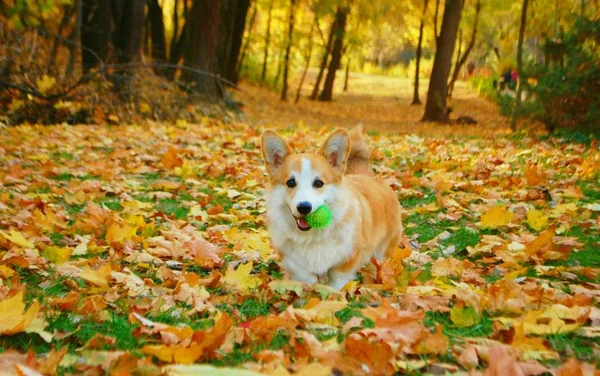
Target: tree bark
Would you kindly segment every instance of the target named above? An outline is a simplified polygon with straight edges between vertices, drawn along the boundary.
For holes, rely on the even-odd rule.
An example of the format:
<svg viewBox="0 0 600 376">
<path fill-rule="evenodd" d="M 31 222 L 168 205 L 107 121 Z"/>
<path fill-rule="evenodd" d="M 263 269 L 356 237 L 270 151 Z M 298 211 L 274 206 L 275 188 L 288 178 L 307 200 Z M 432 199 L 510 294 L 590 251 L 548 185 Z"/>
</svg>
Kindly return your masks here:
<svg viewBox="0 0 600 376">
<path fill-rule="evenodd" d="M 523 66 L 523 48 L 524 36 L 526 28 L 527 16 L 528 0 L 523 0 L 522 7 L 519 35 L 517 50 L 517 70 L 518 74 L 517 87 L 516 99 L 511 118 L 511 129 L 516 132 L 517 126 L 517 118 L 520 107 L 521 102 L 523 74 L 522 70 Z"/>
<path fill-rule="evenodd" d="M 449 114 L 447 106 L 448 76 L 449 76 L 459 23 L 461 16 L 461 12 L 463 0 L 446 0 L 439 40 L 437 45 L 429 87 L 424 115 L 422 121 L 449 122 Z"/>
<path fill-rule="evenodd" d="M 283 101 L 287 101 L 288 82 L 289 68 L 289 64 L 291 48 L 293 41 L 293 35 L 295 10 L 296 0 L 290 0 L 290 10 L 288 26 L 288 30 L 287 43 L 284 61 L 283 82 L 281 95 L 280 99 Z"/>
<path fill-rule="evenodd" d="M 244 43 L 237 63 L 236 70 L 236 74 L 239 80 L 240 72 L 251 40 L 251 36 L 255 21 L 257 13 L 257 6 L 255 5 L 251 14 L 248 30 L 248 34 Z"/>
<path fill-rule="evenodd" d="M 331 59 L 328 70 L 323 89 L 319 97 L 319 101 L 331 101 L 334 83 L 337 70 L 339 69 L 342 55 L 343 44 L 345 33 L 346 22 L 349 11 L 349 7 L 339 7 L 336 13 L 336 36 L 331 55 Z"/>
<path fill-rule="evenodd" d="M 150 24 L 150 32 L 151 42 L 150 46 L 151 50 L 151 54 L 153 61 L 162 62 L 167 62 L 167 57 L 165 31 L 163 17 L 163 10 L 157 0 L 149 0 L 148 5 L 148 16 Z M 158 74 L 163 75 L 165 74 L 165 70 L 159 68 L 155 70 Z M 176 29 L 173 33 L 177 33 Z"/>
<path fill-rule="evenodd" d="M 265 43 L 264 54 L 263 64 L 261 76 L 261 80 L 264 82 L 266 78 L 266 74 L 268 61 L 269 50 L 270 40 L 270 36 L 272 16 L 272 9 L 273 7 L 272 0 L 269 5 L 268 18 L 267 23 L 267 27 L 265 39 Z"/>
<path fill-rule="evenodd" d="M 422 12 L 420 24 L 418 42 L 416 52 L 416 60 L 414 89 L 413 96 L 413 100 L 411 105 L 421 105 L 421 101 L 419 97 L 419 87 L 420 69 L 420 65 L 422 54 L 422 47 L 424 28 L 425 17 L 427 12 L 428 4 L 429 0 L 424 0 L 423 10 Z"/>
<path fill-rule="evenodd" d="M 311 28 L 309 35 L 308 47 L 308 51 L 305 55 L 305 65 L 301 77 L 294 102 L 296 105 L 299 101 L 301 92 L 307 73 L 310 63 L 312 56 L 314 43 L 313 36 L 315 27 L 319 28 L 318 27 L 318 14 L 315 14 L 315 20 Z"/>
<path fill-rule="evenodd" d="M 117 54 L 117 59 L 119 63 L 128 63 L 133 61 L 140 57 L 140 50 L 142 43 L 145 20 L 145 13 L 144 9 L 145 5 L 145 0 L 130 0 L 123 3 L 118 23 L 114 35 L 114 44 Z"/>
<path fill-rule="evenodd" d="M 329 57 L 333 44 L 335 37 L 335 32 L 337 27 L 336 23 L 337 19 L 332 23 L 331 28 L 326 44 L 325 49 L 321 62 L 318 75 L 312 92 L 310 96 L 310 100 L 316 100 L 318 96 L 319 91 L 322 78 L 326 68 Z"/>
<path fill-rule="evenodd" d="M 172 15 L 173 31 L 169 45 L 169 61 L 173 49 L 175 44 L 177 43 L 179 30 L 179 15 L 178 10 L 179 6 L 179 2 L 178 0 L 174 0 L 173 11 Z"/>
<path fill-rule="evenodd" d="M 440 0 L 436 0 L 436 3 L 434 17 L 434 35 L 436 43 L 436 45 L 439 41 L 440 33 L 438 27 L 439 14 Z"/>
<path fill-rule="evenodd" d="M 82 0 L 76 0 L 75 7 L 75 24 L 74 29 L 72 33 L 72 42 L 69 49 L 70 55 L 69 61 L 68 65 L 66 69 L 66 74 L 67 78 L 70 78 L 73 72 L 75 66 L 76 54 L 76 47 L 80 46 L 82 28 L 83 16 L 83 5 Z M 55 58 L 55 51 L 53 55 Z"/>
<path fill-rule="evenodd" d="M 61 36 L 64 29 L 70 21 L 77 8 L 81 9 L 80 0 L 77 0 L 77 3 L 73 6 L 67 5 L 64 7 L 63 16 L 59 25 L 57 32 L 56 31 L 57 36 Z M 57 74 L 56 69 L 56 58 L 58 51 L 60 39 L 56 38 L 53 43 L 50 55 L 50 59 L 48 67 L 48 70 Z M 81 13 L 77 16 L 79 16 L 79 21 L 76 20 L 76 24 L 73 31 L 71 39 L 75 45 L 79 42 L 80 36 L 79 34 L 81 29 Z M 70 48 L 70 54 L 73 55 L 73 61 L 75 58 L 76 53 L 75 48 Z"/>
<path fill-rule="evenodd" d="M 165 62 L 167 56 L 166 45 L 165 30 L 163 18 L 163 11 L 158 1 L 159 0 L 148 0 L 148 16 L 151 30 L 151 50 L 152 58 L 157 61 Z"/>
<path fill-rule="evenodd" d="M 250 5 L 250 0 L 220 0 L 220 16 L 219 31 L 217 47 L 217 61 L 219 65 L 219 70 L 222 76 L 232 82 L 237 83 L 238 79 L 237 72 L 237 63 L 241 48 L 247 13 Z"/>
<path fill-rule="evenodd" d="M 211 0 L 195 0 L 186 20 L 187 35 L 184 56 L 185 65 L 204 71 L 212 73 L 216 72 L 218 67 L 217 58 L 217 47 L 219 31 L 220 15 L 219 2 Z M 192 90 L 204 96 L 210 100 L 218 100 L 222 98 L 224 94 L 218 82 L 212 78 L 192 72 L 182 72 L 182 78 L 193 85 Z"/>
<path fill-rule="evenodd" d="M 83 71 L 86 72 L 95 67 L 101 62 L 105 62 L 108 56 L 108 49 L 112 27 L 111 10 L 111 3 L 104 0 L 80 0 L 82 3 L 82 10 L 81 43 L 85 48 L 81 50 Z"/>
<path fill-rule="evenodd" d="M 350 60 L 348 57 L 345 72 L 345 77 L 343 91 L 346 92 L 348 91 L 349 77 Z"/>
<path fill-rule="evenodd" d="M 463 55 L 461 57 L 460 50 L 457 56 L 457 60 L 450 83 L 449 88 L 449 97 L 451 97 L 454 89 L 455 83 L 457 81 L 460 71 L 466 62 L 475 45 L 477 36 L 478 25 L 481 8 L 481 1 L 477 0 L 475 7 L 475 17 L 470 39 L 465 50 Z"/>
</svg>

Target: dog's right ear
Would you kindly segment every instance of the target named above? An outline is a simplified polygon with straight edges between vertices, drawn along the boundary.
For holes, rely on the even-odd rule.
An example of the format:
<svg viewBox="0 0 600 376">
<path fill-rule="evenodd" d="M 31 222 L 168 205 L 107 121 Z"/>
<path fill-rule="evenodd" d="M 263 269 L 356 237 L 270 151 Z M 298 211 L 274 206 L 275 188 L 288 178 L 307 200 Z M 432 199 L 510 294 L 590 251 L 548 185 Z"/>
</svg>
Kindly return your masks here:
<svg viewBox="0 0 600 376">
<path fill-rule="evenodd" d="M 270 175 L 271 175 L 280 167 L 284 160 L 292 151 L 291 147 L 275 132 L 271 130 L 267 130 L 262 133 L 261 140 L 261 151 L 266 164 L 267 169 Z"/>
</svg>

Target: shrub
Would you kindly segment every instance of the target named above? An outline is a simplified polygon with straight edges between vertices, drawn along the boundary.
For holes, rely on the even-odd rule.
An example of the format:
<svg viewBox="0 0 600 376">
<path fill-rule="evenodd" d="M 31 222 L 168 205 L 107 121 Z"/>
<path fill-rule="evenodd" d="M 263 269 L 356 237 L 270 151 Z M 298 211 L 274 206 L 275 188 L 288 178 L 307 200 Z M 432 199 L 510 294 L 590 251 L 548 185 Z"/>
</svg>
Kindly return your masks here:
<svg viewBox="0 0 600 376">
<path fill-rule="evenodd" d="M 564 52 L 561 63 L 554 63 L 540 69 L 538 83 L 535 90 L 539 104 L 537 109 L 542 120 L 550 131 L 560 128 L 587 131 L 600 131 L 600 20 L 593 21 L 586 19 L 579 19 L 572 30 L 565 37 L 561 44 Z"/>
</svg>

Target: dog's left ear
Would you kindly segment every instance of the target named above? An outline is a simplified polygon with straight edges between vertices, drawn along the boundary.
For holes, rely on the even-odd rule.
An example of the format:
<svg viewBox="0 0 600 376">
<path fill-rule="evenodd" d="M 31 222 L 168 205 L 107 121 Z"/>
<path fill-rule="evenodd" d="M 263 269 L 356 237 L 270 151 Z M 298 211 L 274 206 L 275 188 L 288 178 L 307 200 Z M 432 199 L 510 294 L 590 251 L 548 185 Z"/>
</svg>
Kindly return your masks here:
<svg viewBox="0 0 600 376">
<path fill-rule="evenodd" d="M 350 139 L 347 131 L 343 129 L 337 129 L 329 136 L 320 150 L 320 152 L 327 160 L 334 169 L 341 175 L 343 175 L 346 169 L 350 148 Z"/>
</svg>

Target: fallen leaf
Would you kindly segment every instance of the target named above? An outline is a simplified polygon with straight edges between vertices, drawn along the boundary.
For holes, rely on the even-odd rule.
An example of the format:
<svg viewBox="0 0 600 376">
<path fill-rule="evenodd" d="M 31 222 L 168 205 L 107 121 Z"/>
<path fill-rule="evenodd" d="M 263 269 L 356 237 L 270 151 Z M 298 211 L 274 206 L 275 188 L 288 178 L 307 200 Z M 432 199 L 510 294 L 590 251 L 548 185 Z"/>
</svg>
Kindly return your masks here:
<svg viewBox="0 0 600 376">
<path fill-rule="evenodd" d="M 250 274 L 253 268 L 253 264 L 250 262 L 245 264 L 240 264 L 236 269 L 230 264 L 224 277 L 223 281 L 231 286 L 232 286 L 244 293 L 248 293 L 252 289 L 256 288 L 262 283 L 261 279 Z"/>
<path fill-rule="evenodd" d="M 24 331 L 32 322 L 36 316 L 40 308 L 40 304 L 36 301 L 33 302 L 27 311 L 25 311 L 25 306 L 23 292 L 20 292 L 10 298 L 0 301 L 0 334 L 11 335 Z"/>
<path fill-rule="evenodd" d="M 508 225 L 512 220 L 514 218 L 514 214 L 505 206 L 498 205 L 493 208 L 484 214 L 481 219 L 481 228 L 497 229 L 496 228 Z"/>
</svg>

